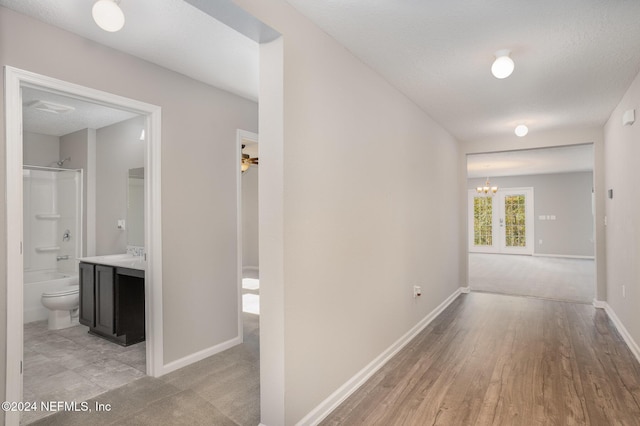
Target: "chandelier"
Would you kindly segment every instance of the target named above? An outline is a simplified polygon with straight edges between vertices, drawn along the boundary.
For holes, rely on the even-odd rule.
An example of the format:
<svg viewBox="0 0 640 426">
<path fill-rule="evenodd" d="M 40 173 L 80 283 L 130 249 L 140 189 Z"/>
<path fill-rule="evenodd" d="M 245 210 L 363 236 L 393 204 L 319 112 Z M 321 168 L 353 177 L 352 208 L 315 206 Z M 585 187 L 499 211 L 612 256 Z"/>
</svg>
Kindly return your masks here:
<svg viewBox="0 0 640 426">
<path fill-rule="evenodd" d="M 491 186 L 488 176 L 487 178 L 484 186 L 478 186 L 476 189 L 477 193 L 482 193 L 487 194 L 491 193 L 491 195 L 495 194 L 497 192 L 498 188 L 497 186 Z"/>
</svg>

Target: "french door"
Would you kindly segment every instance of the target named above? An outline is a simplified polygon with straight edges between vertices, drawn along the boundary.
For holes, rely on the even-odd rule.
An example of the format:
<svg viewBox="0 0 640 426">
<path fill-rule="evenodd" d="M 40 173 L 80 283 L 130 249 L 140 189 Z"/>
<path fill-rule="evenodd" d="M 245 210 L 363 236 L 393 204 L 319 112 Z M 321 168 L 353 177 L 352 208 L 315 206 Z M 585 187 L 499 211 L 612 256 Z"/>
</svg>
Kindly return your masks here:
<svg viewBox="0 0 640 426">
<path fill-rule="evenodd" d="M 533 254 L 534 243 L 533 222 L 533 188 L 507 188 L 498 190 L 497 194 L 480 194 L 473 190 L 469 190 L 469 252 L 481 252 L 515 254 Z"/>
</svg>

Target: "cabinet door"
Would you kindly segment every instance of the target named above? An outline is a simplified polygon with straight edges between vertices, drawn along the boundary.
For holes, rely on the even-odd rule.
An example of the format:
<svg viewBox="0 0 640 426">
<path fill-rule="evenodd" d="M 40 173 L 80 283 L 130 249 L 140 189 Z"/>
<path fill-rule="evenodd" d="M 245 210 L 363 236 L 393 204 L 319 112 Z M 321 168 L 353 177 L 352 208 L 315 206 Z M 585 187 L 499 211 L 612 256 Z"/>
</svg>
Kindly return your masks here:
<svg viewBox="0 0 640 426">
<path fill-rule="evenodd" d="M 94 276 L 94 270 L 95 266 L 93 264 L 81 263 L 79 265 L 79 296 L 80 300 L 79 307 L 79 322 L 82 324 L 93 328 L 95 325 L 95 317 L 94 313 L 95 299 Z"/>
<path fill-rule="evenodd" d="M 114 300 L 114 288 L 115 290 L 114 280 L 115 276 L 113 267 L 98 265 L 95 266 L 95 289 L 96 293 L 95 318 L 95 330 L 108 334 L 115 334 Z"/>
</svg>

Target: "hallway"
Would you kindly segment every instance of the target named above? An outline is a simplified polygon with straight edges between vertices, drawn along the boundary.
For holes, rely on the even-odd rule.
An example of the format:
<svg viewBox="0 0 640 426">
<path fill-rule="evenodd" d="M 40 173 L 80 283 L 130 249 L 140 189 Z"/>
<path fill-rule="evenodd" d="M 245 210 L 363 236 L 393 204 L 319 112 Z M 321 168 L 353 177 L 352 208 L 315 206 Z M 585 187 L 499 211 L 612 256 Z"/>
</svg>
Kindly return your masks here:
<svg viewBox="0 0 640 426">
<path fill-rule="evenodd" d="M 460 296 L 436 319 L 326 419 L 322 425 L 421 425 L 428 424 L 451 425 L 607 425 L 611 424 L 640 425 L 640 365 L 625 344 L 604 311 L 589 305 L 531 298 L 472 292 Z"/>
</svg>

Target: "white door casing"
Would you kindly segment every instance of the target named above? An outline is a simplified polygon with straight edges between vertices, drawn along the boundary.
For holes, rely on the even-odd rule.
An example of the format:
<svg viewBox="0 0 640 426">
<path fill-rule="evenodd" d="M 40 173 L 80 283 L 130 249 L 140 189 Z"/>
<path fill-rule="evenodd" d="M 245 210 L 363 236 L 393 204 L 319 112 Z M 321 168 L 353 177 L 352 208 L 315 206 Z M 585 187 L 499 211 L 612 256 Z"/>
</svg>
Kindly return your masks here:
<svg viewBox="0 0 640 426">
<path fill-rule="evenodd" d="M 22 126 L 22 87 L 29 87 L 136 113 L 146 117 L 145 137 L 145 170 L 150 179 L 145 179 L 145 248 L 147 255 L 147 265 L 145 280 L 145 316 L 147 343 L 146 348 L 147 374 L 156 377 L 164 375 L 163 351 L 162 298 L 162 242 L 161 207 L 161 107 L 141 102 L 8 66 L 4 66 L 5 88 L 6 185 L 7 287 L 6 371 L 5 401 L 22 402 L 23 317 L 23 259 L 22 248 L 23 230 L 22 157 L 23 153 Z M 5 425 L 19 425 L 20 415 L 19 411 L 6 411 Z"/>
</svg>

